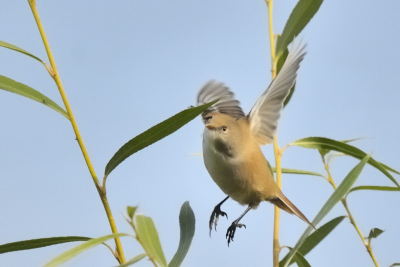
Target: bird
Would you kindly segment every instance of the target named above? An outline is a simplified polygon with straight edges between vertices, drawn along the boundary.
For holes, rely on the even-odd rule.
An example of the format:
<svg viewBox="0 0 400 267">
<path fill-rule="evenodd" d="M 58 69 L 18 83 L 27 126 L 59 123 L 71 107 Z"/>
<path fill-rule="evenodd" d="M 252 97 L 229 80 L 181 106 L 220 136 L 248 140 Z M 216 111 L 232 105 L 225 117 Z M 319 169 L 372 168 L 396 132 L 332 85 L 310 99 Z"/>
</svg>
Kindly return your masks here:
<svg viewBox="0 0 400 267">
<path fill-rule="evenodd" d="M 254 105 L 250 112 L 246 116 L 240 106 L 240 102 L 236 100 L 232 91 L 222 83 L 215 80 L 210 81 L 201 88 L 197 96 L 197 106 L 216 101 L 218 101 L 201 114 L 202 120 L 205 125 L 203 136 L 203 157 L 205 166 L 210 176 L 223 192 L 227 195 L 213 210 L 209 221 L 210 237 L 213 226 L 216 228 L 219 216 L 229 216 L 221 210 L 221 206 L 229 197 L 242 205 L 247 205 L 246 210 L 231 225 L 227 230 L 226 235 L 228 246 L 233 239 L 237 228 L 247 227 L 239 222 L 249 210 L 256 209 L 262 201 L 267 201 L 287 212 L 297 216 L 315 229 L 311 223 L 306 217 L 282 192 L 275 181 L 270 166 L 261 149 L 262 145 L 272 143 L 277 130 L 278 123 L 285 100 L 296 81 L 297 71 L 306 53 L 306 45 L 292 41 L 286 61 L 280 71 Z"/>
</svg>

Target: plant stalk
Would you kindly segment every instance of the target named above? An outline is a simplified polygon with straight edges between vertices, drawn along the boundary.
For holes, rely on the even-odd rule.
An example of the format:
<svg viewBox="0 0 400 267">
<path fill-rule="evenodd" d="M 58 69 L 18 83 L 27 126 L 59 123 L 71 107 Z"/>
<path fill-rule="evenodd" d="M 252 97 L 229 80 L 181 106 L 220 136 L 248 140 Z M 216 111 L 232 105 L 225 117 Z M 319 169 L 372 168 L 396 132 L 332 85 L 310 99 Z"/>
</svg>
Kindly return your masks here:
<svg viewBox="0 0 400 267">
<path fill-rule="evenodd" d="M 366 241 L 362 233 L 350 211 L 348 207 L 347 202 L 345 198 L 344 197 L 341 201 L 348 214 L 348 216 L 352 225 L 353 225 L 361 239 L 369 254 L 376 267 L 379 267 L 379 264 L 378 264 L 374 255 L 372 249 L 370 242 L 366 242 Z M 327 172 L 328 176 L 328 180 L 335 190 L 337 189 L 337 188 L 334 182 L 329 169 L 329 165 L 327 164 L 325 164 L 325 168 Z"/>
<path fill-rule="evenodd" d="M 49 73 L 54 80 L 57 86 L 65 106 L 66 110 L 68 114 L 79 145 L 85 160 L 94 183 L 97 189 L 105 210 L 108 218 L 111 229 L 113 233 L 118 233 L 116 226 L 106 195 L 103 191 L 100 184 L 93 167 L 79 131 L 77 124 L 70 106 L 61 81 L 50 47 L 42 24 L 40 20 L 38 12 L 36 6 L 35 0 L 28 0 L 31 9 L 36 22 L 46 50 L 50 63 L 50 69 Z M 116 247 L 116 251 L 118 255 L 117 259 L 120 263 L 124 263 L 126 261 L 125 258 L 121 243 L 119 238 L 115 238 Z"/>
<path fill-rule="evenodd" d="M 265 0 L 267 5 L 268 13 L 268 23 L 270 44 L 271 60 L 271 67 L 272 79 L 276 78 L 276 68 L 277 62 L 275 54 L 275 36 L 273 30 L 273 0 Z M 281 249 L 279 241 L 279 231 L 280 213 L 280 209 L 275 206 L 274 209 L 274 219 L 273 242 L 273 267 L 279 267 L 279 254 Z M 275 135 L 273 145 L 274 149 L 276 172 L 276 182 L 279 188 L 281 188 L 281 161 L 282 151 L 278 145 L 277 139 L 277 135 Z"/>
</svg>

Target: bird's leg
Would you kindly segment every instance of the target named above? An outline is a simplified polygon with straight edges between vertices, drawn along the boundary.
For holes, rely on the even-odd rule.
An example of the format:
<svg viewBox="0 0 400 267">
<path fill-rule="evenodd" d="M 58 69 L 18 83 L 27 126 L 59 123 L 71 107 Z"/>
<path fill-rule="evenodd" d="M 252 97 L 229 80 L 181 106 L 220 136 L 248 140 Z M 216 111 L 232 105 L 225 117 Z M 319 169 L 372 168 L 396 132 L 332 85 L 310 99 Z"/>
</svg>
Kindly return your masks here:
<svg viewBox="0 0 400 267">
<path fill-rule="evenodd" d="M 243 224 L 239 224 L 239 222 L 243 217 L 252 207 L 249 205 L 247 209 L 244 212 L 239 218 L 232 222 L 231 226 L 227 229 L 226 238 L 228 238 L 228 247 L 231 240 L 232 242 L 235 234 L 235 232 L 237 227 L 241 228 L 242 227 L 247 227 Z"/>
<path fill-rule="evenodd" d="M 212 226 L 213 226 L 213 224 L 216 231 L 217 222 L 219 218 L 219 215 L 224 216 L 225 216 L 228 218 L 227 214 L 220 209 L 221 205 L 230 197 L 228 196 L 217 205 L 215 207 L 211 215 L 209 223 L 210 232 L 210 236 L 211 236 Z"/>
</svg>

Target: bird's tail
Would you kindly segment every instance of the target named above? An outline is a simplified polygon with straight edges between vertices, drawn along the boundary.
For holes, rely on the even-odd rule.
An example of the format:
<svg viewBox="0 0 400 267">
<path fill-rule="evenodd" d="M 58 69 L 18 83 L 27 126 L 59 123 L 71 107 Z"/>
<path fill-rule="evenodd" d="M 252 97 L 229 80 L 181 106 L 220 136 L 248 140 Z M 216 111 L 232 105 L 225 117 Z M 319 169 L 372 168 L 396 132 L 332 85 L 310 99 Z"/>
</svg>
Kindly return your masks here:
<svg viewBox="0 0 400 267">
<path fill-rule="evenodd" d="M 282 194 L 279 197 L 268 200 L 270 202 L 278 207 L 283 210 L 289 213 L 290 214 L 294 214 L 304 221 L 308 224 L 315 229 L 316 229 L 314 226 L 298 208 L 287 198 Z"/>
</svg>

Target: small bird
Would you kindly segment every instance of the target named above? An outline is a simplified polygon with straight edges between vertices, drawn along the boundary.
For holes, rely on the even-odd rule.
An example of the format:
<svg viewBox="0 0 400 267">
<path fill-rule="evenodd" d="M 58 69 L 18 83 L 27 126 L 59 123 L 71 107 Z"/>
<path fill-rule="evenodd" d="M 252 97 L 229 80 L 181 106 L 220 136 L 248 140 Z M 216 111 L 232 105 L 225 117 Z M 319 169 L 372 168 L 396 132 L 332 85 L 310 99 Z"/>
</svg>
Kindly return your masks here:
<svg viewBox="0 0 400 267">
<path fill-rule="evenodd" d="M 275 182 L 268 162 L 262 152 L 260 146 L 272 142 L 277 128 L 277 124 L 284 102 L 296 80 L 298 68 L 305 55 L 305 45 L 292 44 L 287 58 L 279 73 L 255 104 L 247 116 L 245 115 L 234 95 L 224 84 L 214 81 L 208 82 L 199 92 L 197 98 L 197 106 L 217 100 L 219 101 L 202 113 L 202 119 L 205 125 L 203 136 L 203 156 L 205 166 L 213 180 L 227 196 L 214 208 L 209 222 L 210 236 L 213 224 L 216 230 L 219 215 L 228 217 L 225 212 L 221 211 L 221 206 L 229 197 L 243 205 L 249 205 L 243 214 L 231 224 L 227 231 L 228 246 L 234 237 L 236 229 L 246 225 L 238 223 L 250 209 L 256 209 L 261 201 L 268 201 L 289 213 L 294 214 L 310 225 L 314 227 L 298 208 L 291 202 L 285 196 Z"/>
</svg>

